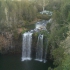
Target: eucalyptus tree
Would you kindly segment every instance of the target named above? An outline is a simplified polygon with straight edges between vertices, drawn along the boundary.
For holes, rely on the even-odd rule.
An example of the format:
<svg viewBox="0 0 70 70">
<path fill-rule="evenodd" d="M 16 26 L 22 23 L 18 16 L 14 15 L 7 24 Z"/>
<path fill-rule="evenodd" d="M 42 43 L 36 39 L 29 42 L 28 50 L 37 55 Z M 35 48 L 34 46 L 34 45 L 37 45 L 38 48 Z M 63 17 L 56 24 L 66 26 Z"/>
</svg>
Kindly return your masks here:
<svg viewBox="0 0 70 70">
<path fill-rule="evenodd" d="M 5 8 L 6 10 L 6 5 L 5 1 L 1 0 L 0 3 L 0 32 L 2 29 L 3 31 L 6 26 L 6 12 Z"/>
</svg>

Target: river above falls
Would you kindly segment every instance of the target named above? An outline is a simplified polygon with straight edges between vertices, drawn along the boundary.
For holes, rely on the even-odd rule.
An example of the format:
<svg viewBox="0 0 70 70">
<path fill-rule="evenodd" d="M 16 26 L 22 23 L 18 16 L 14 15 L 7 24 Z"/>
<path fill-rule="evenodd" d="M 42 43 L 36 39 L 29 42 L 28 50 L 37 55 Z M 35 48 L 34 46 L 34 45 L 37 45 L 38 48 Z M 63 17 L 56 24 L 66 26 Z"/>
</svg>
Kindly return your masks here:
<svg viewBox="0 0 70 70">
<path fill-rule="evenodd" d="M 46 63 L 39 62 L 34 60 L 26 61 L 22 62 L 21 60 L 21 56 L 19 55 L 1 55 L 0 58 L 0 65 L 1 63 L 0 67 L 1 65 L 0 70 L 48 70 L 48 67 L 51 66 L 52 66 L 52 62 L 47 61 Z"/>
</svg>

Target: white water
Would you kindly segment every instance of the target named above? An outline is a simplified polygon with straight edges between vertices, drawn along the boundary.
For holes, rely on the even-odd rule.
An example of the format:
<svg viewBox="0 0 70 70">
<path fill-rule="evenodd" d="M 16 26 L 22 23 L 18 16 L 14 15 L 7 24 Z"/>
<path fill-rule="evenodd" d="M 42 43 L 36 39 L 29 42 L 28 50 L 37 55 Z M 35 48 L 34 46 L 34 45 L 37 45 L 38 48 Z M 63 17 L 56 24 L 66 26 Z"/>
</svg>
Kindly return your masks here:
<svg viewBox="0 0 70 70">
<path fill-rule="evenodd" d="M 46 24 L 49 22 L 44 20 L 40 22 L 38 22 L 36 23 L 35 28 L 34 30 L 30 30 L 29 32 L 25 32 L 23 35 L 22 48 L 22 61 L 27 60 L 31 60 L 31 51 L 32 39 L 32 35 L 34 32 L 38 32 L 42 30 L 48 30 L 46 28 Z M 45 64 L 46 60 L 46 53 L 47 51 L 46 50 L 47 48 L 43 46 L 43 35 L 39 34 L 37 42 L 36 51 L 36 59 L 35 60 L 42 62 L 44 62 Z"/>
<path fill-rule="evenodd" d="M 47 22 L 43 20 L 44 21 L 38 22 L 36 23 L 35 28 L 37 30 L 41 29 L 42 30 L 46 30 L 46 24 Z"/>
<path fill-rule="evenodd" d="M 34 60 L 41 61 L 42 63 L 43 59 L 43 35 L 39 34 L 37 43 L 36 54 L 36 59 Z"/>
<path fill-rule="evenodd" d="M 22 45 L 22 61 L 27 60 L 31 60 L 31 50 L 32 38 L 32 33 L 28 32 L 27 32 L 23 34 L 23 38 Z"/>
<path fill-rule="evenodd" d="M 46 45 L 44 52 L 44 57 L 43 62 L 46 63 L 46 57 L 47 53 L 46 55 L 47 51 L 47 47 Z"/>
</svg>

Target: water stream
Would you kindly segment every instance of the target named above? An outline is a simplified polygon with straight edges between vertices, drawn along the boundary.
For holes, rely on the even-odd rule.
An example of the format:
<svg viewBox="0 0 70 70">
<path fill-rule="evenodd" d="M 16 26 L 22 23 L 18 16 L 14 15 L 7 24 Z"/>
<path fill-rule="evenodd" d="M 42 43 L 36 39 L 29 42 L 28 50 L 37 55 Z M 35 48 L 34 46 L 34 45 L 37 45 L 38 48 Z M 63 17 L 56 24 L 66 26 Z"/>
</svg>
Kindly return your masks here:
<svg viewBox="0 0 70 70">
<path fill-rule="evenodd" d="M 44 31 L 48 30 L 46 29 L 46 25 L 48 21 L 43 21 L 45 20 L 38 22 L 37 22 L 35 26 L 35 29 L 24 33 L 22 36 L 23 37 L 22 44 L 22 61 L 27 60 L 31 60 L 31 52 L 32 54 L 31 48 L 33 47 L 32 44 L 32 35 L 34 32 L 38 32 L 42 30 L 46 30 Z M 47 54 L 46 48 L 47 46 L 44 47 L 43 38 L 45 37 L 41 34 L 39 34 L 38 37 L 36 49 L 36 55 L 35 60 L 42 62 L 44 62 L 45 64 L 46 60 L 46 52 Z"/>
<path fill-rule="evenodd" d="M 22 45 L 22 61 L 27 60 L 31 60 L 31 50 L 32 38 L 32 33 L 28 32 L 27 32 L 23 34 L 23 38 Z"/>
<path fill-rule="evenodd" d="M 36 60 L 39 61 L 43 61 L 43 35 L 40 34 L 38 37 L 37 45 L 36 52 Z"/>
</svg>

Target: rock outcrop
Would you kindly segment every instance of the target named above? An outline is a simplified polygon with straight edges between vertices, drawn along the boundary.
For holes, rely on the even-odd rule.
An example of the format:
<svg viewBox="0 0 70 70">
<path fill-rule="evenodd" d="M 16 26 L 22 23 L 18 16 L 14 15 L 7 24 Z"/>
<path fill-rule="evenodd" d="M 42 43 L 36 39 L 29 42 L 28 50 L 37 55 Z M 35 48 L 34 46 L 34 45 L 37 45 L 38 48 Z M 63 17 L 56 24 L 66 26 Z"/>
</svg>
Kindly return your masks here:
<svg viewBox="0 0 70 70">
<path fill-rule="evenodd" d="M 0 53 L 4 54 L 9 53 L 21 53 L 22 41 L 21 37 L 22 38 L 21 32 L 13 33 L 15 32 L 2 32 L 0 35 Z"/>
</svg>

